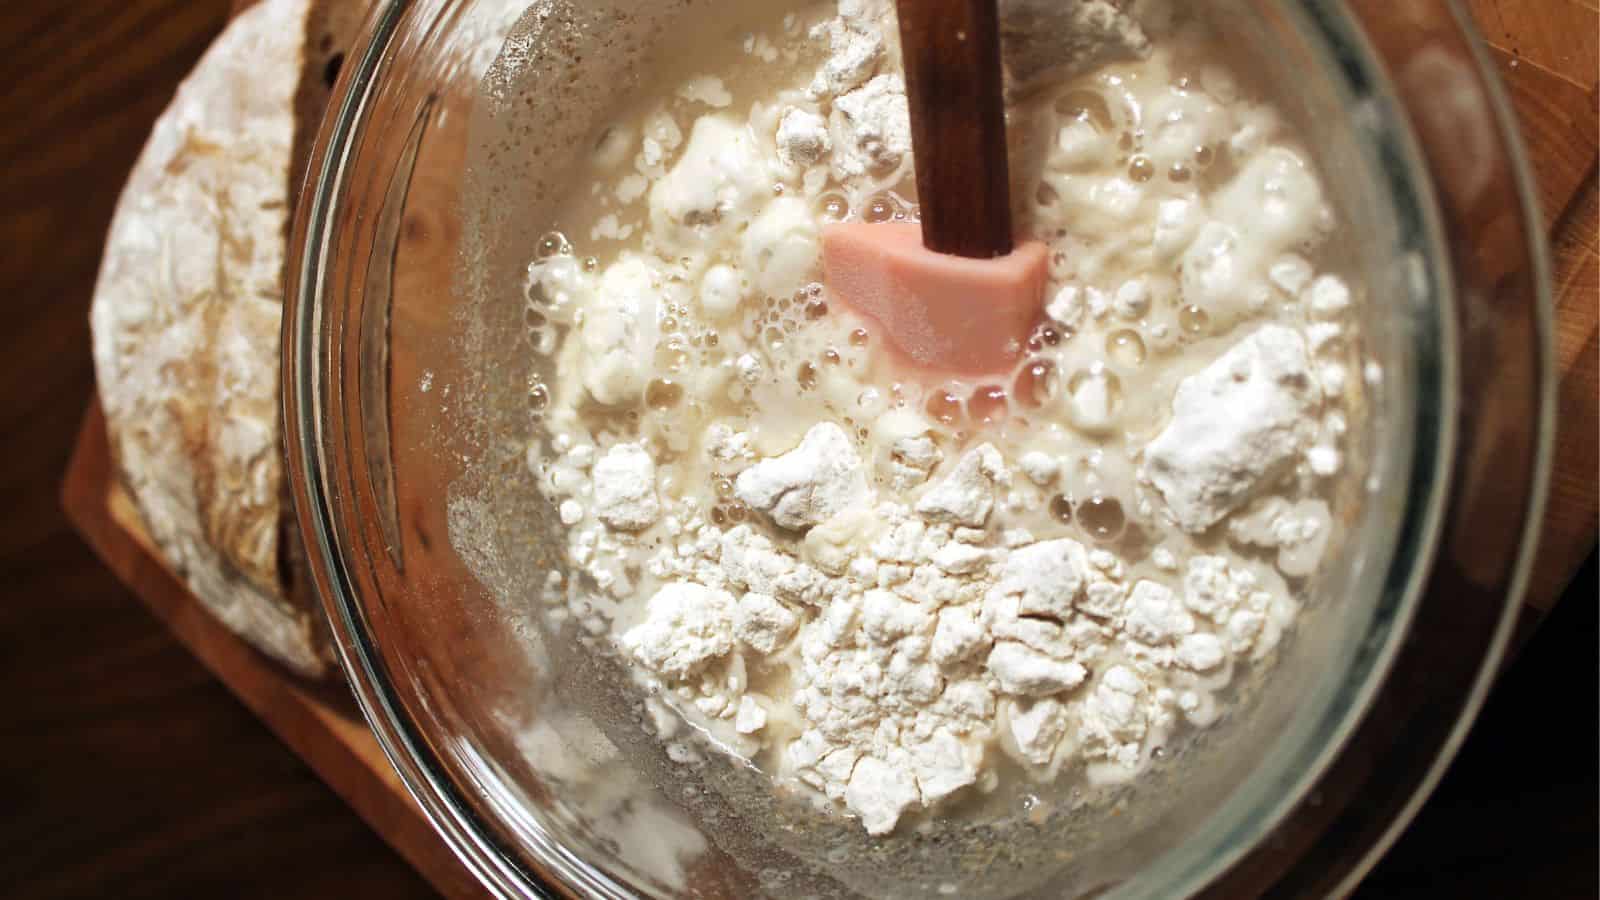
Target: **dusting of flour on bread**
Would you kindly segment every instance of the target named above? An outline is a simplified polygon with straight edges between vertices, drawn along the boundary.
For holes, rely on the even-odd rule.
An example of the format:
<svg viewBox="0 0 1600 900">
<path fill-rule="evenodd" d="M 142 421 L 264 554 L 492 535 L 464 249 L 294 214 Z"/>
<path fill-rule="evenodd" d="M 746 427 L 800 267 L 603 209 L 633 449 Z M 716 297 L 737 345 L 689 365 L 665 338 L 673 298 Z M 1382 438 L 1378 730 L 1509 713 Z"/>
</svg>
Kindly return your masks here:
<svg viewBox="0 0 1600 900">
<path fill-rule="evenodd" d="M 302 674 L 320 675 L 332 661 L 319 612 L 292 601 L 280 570 L 286 508 L 278 406 L 278 348 L 290 197 L 290 168 L 295 129 L 293 102 L 302 69 L 309 0 L 264 0 L 239 15 L 212 45 L 159 121 L 134 170 L 112 222 L 91 313 L 96 369 L 113 455 L 151 536 L 197 597 L 229 627 Z"/>
</svg>

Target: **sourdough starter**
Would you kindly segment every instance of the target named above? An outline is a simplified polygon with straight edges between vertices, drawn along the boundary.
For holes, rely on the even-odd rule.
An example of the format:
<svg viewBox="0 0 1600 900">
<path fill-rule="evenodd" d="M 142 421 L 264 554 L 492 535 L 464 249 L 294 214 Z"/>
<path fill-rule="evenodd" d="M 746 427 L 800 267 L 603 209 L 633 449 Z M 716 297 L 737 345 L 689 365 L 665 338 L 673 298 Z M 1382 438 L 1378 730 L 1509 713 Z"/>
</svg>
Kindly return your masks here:
<svg viewBox="0 0 1600 900">
<path fill-rule="evenodd" d="M 1345 473 L 1340 442 L 1360 389 L 1348 284 L 1323 269 L 1323 240 L 1337 227 L 1305 148 L 1228 70 L 1200 30 L 1165 18 L 1099 20 L 1095 42 L 1063 42 L 1059 60 L 1034 59 L 1008 108 L 1020 229 L 1051 246 L 1047 316 L 1006 374 L 971 380 L 933 378 L 900 368 L 871 324 L 834 305 L 819 278 L 818 231 L 826 222 L 915 220 L 917 212 L 904 86 L 889 3 L 843 0 L 791 13 L 743 39 L 675 62 L 606 129 L 553 230 L 529 251 L 527 313 L 556 376 L 531 388 L 546 435 L 527 458 L 566 527 L 572 579 L 552 573 L 543 603 L 551 620 L 601 633 L 634 670 L 659 734 L 674 755 L 693 756 L 705 745 L 766 771 L 777 787 L 854 817 L 874 835 L 933 809 L 1070 772 L 1098 784 L 1130 779 L 1188 730 L 1211 724 L 1241 666 L 1267 664 L 1330 540 L 1329 490 Z"/>
</svg>

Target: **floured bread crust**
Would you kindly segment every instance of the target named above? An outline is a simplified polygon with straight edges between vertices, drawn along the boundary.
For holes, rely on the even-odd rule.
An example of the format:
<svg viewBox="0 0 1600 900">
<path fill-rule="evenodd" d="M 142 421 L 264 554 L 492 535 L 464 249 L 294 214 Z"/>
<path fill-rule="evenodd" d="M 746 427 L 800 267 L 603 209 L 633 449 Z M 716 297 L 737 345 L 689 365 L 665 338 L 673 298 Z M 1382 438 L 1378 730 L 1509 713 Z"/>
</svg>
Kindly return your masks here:
<svg viewBox="0 0 1600 900">
<path fill-rule="evenodd" d="M 327 673 L 332 659 L 325 623 L 298 563 L 301 555 L 286 494 L 279 416 L 279 341 L 289 216 L 303 173 L 299 171 L 325 101 L 327 63 L 352 36 L 366 3 L 329 0 L 340 12 L 331 16 L 310 0 L 262 0 L 238 15 L 207 52 L 157 123 L 124 189 L 110 231 L 91 313 L 94 356 L 113 456 L 151 536 L 196 596 L 231 629 L 298 672 L 313 677 Z"/>
</svg>

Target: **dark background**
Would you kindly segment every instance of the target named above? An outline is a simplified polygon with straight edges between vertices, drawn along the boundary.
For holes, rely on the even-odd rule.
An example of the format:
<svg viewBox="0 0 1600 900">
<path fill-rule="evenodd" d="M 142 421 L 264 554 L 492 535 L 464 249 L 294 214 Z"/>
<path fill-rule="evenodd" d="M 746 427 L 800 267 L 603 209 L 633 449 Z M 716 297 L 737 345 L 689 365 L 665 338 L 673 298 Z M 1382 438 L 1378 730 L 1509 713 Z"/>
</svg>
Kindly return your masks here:
<svg viewBox="0 0 1600 900">
<path fill-rule="evenodd" d="M 57 486 L 93 384 L 87 313 L 103 236 L 123 180 L 157 114 L 227 16 L 228 0 L 6 0 L 0 3 L 0 329 L 0 437 L 7 449 L 0 471 L 0 856 L 0 895 L 19 897 L 432 897 L 428 887 L 207 672 L 102 568 L 68 526 L 56 501 Z M 1597 664 L 1597 575 L 1592 559 L 1500 682 L 1456 762 L 1421 816 L 1364 885 L 1361 897 L 1597 897 L 1599 668 Z"/>
</svg>

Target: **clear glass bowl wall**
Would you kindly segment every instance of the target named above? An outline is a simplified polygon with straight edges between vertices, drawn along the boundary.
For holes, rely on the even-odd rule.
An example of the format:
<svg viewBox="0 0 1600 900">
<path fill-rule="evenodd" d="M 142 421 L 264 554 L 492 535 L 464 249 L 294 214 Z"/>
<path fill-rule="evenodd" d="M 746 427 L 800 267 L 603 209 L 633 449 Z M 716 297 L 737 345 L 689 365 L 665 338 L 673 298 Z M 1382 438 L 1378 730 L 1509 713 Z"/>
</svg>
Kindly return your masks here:
<svg viewBox="0 0 1600 900">
<path fill-rule="evenodd" d="M 533 358 L 523 325 L 522 277 L 568 162 L 585 154 L 584 134 L 635 54 L 669 40 L 679 3 L 538 3 L 495 65 L 505 27 L 523 7 L 505 0 L 392 0 L 374 13 L 341 78 L 313 158 L 295 229 L 296 262 L 285 324 L 285 417 L 298 518 L 354 691 L 387 753 L 443 838 L 494 893 L 728 897 L 804 895 L 1177 897 L 1195 892 L 1321 896 L 1351 883 L 1421 801 L 1474 712 L 1506 638 L 1543 494 L 1549 436 L 1548 307 L 1538 223 L 1507 111 L 1457 8 L 1438 2 L 1219 2 L 1211 11 L 1314 147 L 1343 222 L 1346 266 L 1370 287 L 1363 325 L 1370 352 L 1386 369 L 1358 443 L 1375 489 L 1356 505 L 1348 539 L 1272 674 L 1274 688 L 1163 764 L 1120 799 L 1118 814 L 1053 829 L 996 853 L 994 836 L 980 830 L 951 845 L 908 836 L 870 843 L 834 827 L 776 829 L 749 786 L 675 768 L 658 753 L 607 668 L 540 624 L 532 600 L 563 547 L 560 525 L 521 464 L 535 424 L 526 405 Z M 539 15 L 571 16 L 591 25 L 576 44 L 532 41 Z M 566 78 L 578 56 L 587 57 L 583 79 Z"/>
</svg>

